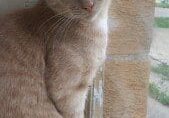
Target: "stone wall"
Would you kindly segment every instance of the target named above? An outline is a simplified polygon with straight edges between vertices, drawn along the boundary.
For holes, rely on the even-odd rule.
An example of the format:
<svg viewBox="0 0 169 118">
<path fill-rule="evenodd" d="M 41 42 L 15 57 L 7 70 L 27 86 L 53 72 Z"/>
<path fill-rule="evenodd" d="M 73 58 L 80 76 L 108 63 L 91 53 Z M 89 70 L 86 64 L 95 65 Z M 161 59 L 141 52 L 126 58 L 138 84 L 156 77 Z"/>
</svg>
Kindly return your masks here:
<svg viewBox="0 0 169 118">
<path fill-rule="evenodd" d="M 148 56 L 149 51 L 152 37 L 152 26 L 154 10 L 154 0 L 112 0 L 112 3 L 110 13 L 110 34 L 109 45 L 107 54 L 108 54 L 107 60 L 105 64 L 104 93 L 104 118 L 146 118 L 147 106 L 147 95 L 149 74 L 150 66 Z"/>
</svg>

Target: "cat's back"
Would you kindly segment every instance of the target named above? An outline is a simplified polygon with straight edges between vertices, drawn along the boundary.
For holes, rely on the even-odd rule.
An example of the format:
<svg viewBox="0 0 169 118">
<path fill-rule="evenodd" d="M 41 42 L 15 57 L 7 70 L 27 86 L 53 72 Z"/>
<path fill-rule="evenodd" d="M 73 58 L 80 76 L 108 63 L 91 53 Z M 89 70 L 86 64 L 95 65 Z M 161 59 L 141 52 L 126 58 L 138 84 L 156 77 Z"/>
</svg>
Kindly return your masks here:
<svg viewBox="0 0 169 118">
<path fill-rule="evenodd" d="M 22 27 L 21 22 L 25 22 L 23 21 L 19 21 L 20 14 L 21 16 L 22 14 L 20 13 L 13 13 L 1 16 L 0 17 L 0 65 L 5 64 L 12 66 L 11 65 L 25 66 L 27 67 L 29 66 L 24 64 L 28 63 L 32 66 L 38 66 L 38 64 L 34 62 L 38 62 L 38 61 L 42 63 L 43 56 L 43 48 L 41 40 L 37 37 L 33 36 Z M 7 62 L 4 62 L 5 61 Z"/>
<path fill-rule="evenodd" d="M 55 114 L 54 111 L 54 107 L 52 107 L 47 99 L 45 91 L 45 87 L 43 79 L 44 67 L 44 54 L 42 44 L 39 38 L 33 36 L 23 28 L 20 24 L 21 21 L 17 20 L 19 16 L 18 13 L 14 13 L 0 16 L 0 91 L 0 103 L 1 107 L 0 112 L 0 118 L 35 118 L 39 117 L 43 118 L 48 116 L 43 111 L 43 110 L 47 111 L 51 114 L 50 118 L 54 118 Z M 26 112 L 30 110 L 33 112 Z"/>
<path fill-rule="evenodd" d="M 15 35 L 19 33 L 19 32 L 17 28 L 16 27 L 15 19 L 12 16 L 15 14 L 10 15 L 9 14 L 5 15 L 1 15 L 0 18 L 0 72 L 1 72 L 6 68 L 8 64 L 12 66 L 10 62 L 11 58 L 14 62 L 15 61 L 14 56 L 13 54 L 18 53 L 14 51 L 14 47 L 17 46 L 18 42 L 16 41 L 17 39 L 17 35 Z"/>
</svg>

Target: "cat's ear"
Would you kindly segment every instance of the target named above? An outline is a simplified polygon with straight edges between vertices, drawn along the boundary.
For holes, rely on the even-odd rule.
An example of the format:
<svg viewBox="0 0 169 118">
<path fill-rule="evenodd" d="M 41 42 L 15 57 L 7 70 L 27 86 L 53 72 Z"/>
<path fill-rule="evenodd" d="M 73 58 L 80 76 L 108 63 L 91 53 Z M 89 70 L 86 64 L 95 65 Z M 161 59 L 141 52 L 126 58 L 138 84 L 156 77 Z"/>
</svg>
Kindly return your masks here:
<svg viewBox="0 0 169 118">
<path fill-rule="evenodd" d="M 82 8 L 89 12 L 91 12 L 94 6 L 94 0 L 82 0 Z"/>
</svg>

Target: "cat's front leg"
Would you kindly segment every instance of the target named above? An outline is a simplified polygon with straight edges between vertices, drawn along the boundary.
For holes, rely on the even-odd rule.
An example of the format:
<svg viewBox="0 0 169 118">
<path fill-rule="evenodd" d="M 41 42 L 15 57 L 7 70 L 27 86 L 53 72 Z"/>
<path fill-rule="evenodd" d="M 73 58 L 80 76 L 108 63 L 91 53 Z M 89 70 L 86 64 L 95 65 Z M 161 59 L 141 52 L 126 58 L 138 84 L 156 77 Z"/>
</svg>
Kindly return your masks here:
<svg viewBox="0 0 169 118">
<path fill-rule="evenodd" d="M 55 87 L 51 87 L 53 86 L 51 83 L 49 88 L 48 86 L 48 90 L 50 97 L 54 104 L 57 109 L 63 117 L 64 118 L 84 118 L 84 114 L 85 104 L 88 88 L 87 85 L 79 84 L 67 88 L 66 85 L 67 87 L 66 81 L 65 84 L 65 88 L 61 89 L 60 91 L 58 88 L 56 92 Z M 75 82 L 71 81 L 74 83 L 77 83 Z M 64 83 L 62 83 L 63 84 L 64 86 Z M 54 82 L 53 83 L 54 85 Z"/>
<path fill-rule="evenodd" d="M 61 103 L 56 106 L 61 110 L 62 110 L 63 113 L 62 114 L 64 118 L 84 118 L 84 112 L 85 106 L 86 96 L 87 90 L 82 90 L 84 91 L 77 90 L 79 91 L 73 91 L 75 92 L 71 95 L 64 98 L 66 99 L 62 99 L 58 102 Z"/>
<path fill-rule="evenodd" d="M 65 65 L 61 67 L 61 65 L 59 68 L 53 64 L 54 65 L 50 65 L 48 69 L 46 75 L 47 73 L 46 81 L 47 91 L 50 98 L 54 104 L 56 108 L 64 118 L 84 118 L 84 114 L 85 104 L 88 88 L 88 81 L 90 81 L 86 78 L 83 78 L 82 69 L 83 68 L 79 67 L 79 64 L 69 63 L 70 64 Z"/>
<path fill-rule="evenodd" d="M 57 109 L 63 117 L 64 118 L 84 118 L 85 100 L 86 102 L 87 88 L 86 90 L 80 91 L 75 91 L 69 95 L 64 96 L 59 99 L 55 98 L 55 95 L 54 94 L 56 94 L 51 91 L 50 92 L 51 94 L 50 93 L 52 100 L 53 102 L 54 100 L 54 105 L 55 105 Z M 64 93 L 72 92 L 70 90 L 66 90 Z M 53 95 L 51 95 L 52 93 Z"/>
<path fill-rule="evenodd" d="M 93 66 L 91 61 L 86 61 L 89 59 L 84 59 L 84 57 L 75 51 L 71 50 L 67 48 L 62 49 L 61 46 L 57 46 L 57 50 L 55 51 L 49 51 L 52 52 L 56 52 L 53 54 L 48 53 L 48 57 L 46 61 L 46 70 L 45 75 L 47 91 L 50 98 L 54 104 L 56 108 L 63 117 L 64 118 L 84 118 L 84 114 L 85 104 L 86 99 L 88 90 L 88 86 L 92 84 L 92 78 L 94 78 L 97 68 L 97 66 Z"/>
</svg>

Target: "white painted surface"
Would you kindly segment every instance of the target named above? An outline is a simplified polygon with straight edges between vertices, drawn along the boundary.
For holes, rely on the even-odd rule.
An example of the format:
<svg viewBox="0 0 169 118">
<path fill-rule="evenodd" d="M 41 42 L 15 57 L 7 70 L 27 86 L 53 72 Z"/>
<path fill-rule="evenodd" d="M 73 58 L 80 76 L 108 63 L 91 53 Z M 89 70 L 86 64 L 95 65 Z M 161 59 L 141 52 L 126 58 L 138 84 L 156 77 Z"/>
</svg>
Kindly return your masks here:
<svg viewBox="0 0 169 118">
<path fill-rule="evenodd" d="M 37 1 L 35 0 L 0 0 L 0 14 L 12 11 L 13 10 L 19 9 L 22 8 L 27 7 L 29 3 L 32 4 L 30 3 Z"/>
</svg>

